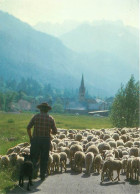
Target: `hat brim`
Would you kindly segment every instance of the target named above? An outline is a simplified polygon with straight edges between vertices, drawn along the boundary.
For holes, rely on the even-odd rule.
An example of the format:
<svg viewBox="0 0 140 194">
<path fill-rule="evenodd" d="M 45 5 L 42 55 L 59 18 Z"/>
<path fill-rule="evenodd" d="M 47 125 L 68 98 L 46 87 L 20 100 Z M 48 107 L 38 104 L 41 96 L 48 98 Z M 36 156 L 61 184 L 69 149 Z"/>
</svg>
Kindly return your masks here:
<svg viewBox="0 0 140 194">
<path fill-rule="evenodd" d="M 44 108 L 48 110 L 49 110 L 53 109 L 49 106 L 44 105 L 40 104 L 42 105 L 38 105 L 37 108 L 39 109 Z"/>
</svg>

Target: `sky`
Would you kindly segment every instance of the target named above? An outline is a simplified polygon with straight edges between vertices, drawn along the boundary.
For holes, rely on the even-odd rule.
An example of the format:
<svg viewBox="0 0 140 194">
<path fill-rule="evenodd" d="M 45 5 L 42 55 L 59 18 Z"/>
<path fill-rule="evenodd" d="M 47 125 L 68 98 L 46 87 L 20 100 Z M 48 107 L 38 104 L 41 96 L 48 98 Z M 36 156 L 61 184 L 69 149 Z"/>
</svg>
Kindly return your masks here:
<svg viewBox="0 0 140 194">
<path fill-rule="evenodd" d="M 54 23 L 61 23 L 67 20 L 74 20 L 79 22 L 86 21 L 93 22 L 91 21 L 98 20 L 109 20 L 114 21 L 119 20 L 123 21 L 124 24 L 127 25 L 133 26 L 138 28 L 139 23 L 138 18 L 139 20 L 139 0 L 0 0 L 0 10 L 2 10 L 11 14 L 25 22 L 29 23 L 30 25 L 34 25 L 38 23 L 39 22 L 46 22 L 48 21 Z"/>
</svg>

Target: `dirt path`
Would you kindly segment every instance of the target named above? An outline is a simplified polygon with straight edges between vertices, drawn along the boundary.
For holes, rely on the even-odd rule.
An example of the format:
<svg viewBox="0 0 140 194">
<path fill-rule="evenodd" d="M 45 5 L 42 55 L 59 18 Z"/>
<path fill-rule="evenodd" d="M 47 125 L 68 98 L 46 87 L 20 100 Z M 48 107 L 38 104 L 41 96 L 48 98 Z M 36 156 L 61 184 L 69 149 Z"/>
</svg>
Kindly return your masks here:
<svg viewBox="0 0 140 194">
<path fill-rule="evenodd" d="M 44 193 L 51 194 L 94 194 L 92 193 L 99 194 L 139 194 L 140 192 L 140 185 L 136 182 L 131 183 L 125 180 L 125 176 L 123 175 L 120 176 L 121 180 L 120 182 L 116 182 L 112 183 L 111 181 L 104 180 L 106 181 L 101 184 L 100 181 L 100 175 L 94 174 L 93 173 L 89 176 L 84 173 L 74 173 L 69 170 L 65 173 L 61 174 L 55 174 L 47 177 L 45 181 L 44 182 L 40 181 L 40 179 L 33 180 L 34 186 L 31 187 L 31 191 L 29 192 L 26 191 L 26 182 L 25 185 L 22 189 L 18 187 L 12 191 L 7 193 L 9 194 L 14 193 L 19 193 L 17 194 L 24 193 L 33 193 L 46 194 Z"/>
</svg>

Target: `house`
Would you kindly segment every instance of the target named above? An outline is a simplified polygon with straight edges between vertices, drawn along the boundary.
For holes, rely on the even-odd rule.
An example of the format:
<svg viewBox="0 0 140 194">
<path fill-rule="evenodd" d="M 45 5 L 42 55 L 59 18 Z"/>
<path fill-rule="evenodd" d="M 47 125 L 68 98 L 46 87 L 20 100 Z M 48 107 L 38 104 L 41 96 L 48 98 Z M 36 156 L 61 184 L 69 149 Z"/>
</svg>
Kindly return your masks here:
<svg viewBox="0 0 140 194">
<path fill-rule="evenodd" d="M 84 77 L 82 74 L 81 85 L 80 83 L 78 98 L 76 99 L 69 99 L 69 103 L 68 101 L 66 108 L 65 106 L 65 111 L 69 113 L 75 113 L 84 114 L 88 114 L 88 112 L 96 111 L 100 110 L 104 110 L 107 109 L 107 104 L 104 100 L 91 98 L 91 99 L 85 97 L 86 87 L 85 89 L 84 81 Z"/>
</svg>

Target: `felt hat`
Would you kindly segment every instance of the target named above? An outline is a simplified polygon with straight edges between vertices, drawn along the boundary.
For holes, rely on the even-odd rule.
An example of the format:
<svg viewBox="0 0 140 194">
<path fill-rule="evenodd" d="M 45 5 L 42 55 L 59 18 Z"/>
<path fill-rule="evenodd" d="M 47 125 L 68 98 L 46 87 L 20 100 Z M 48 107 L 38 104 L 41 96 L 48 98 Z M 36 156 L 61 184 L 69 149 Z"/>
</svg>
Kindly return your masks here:
<svg viewBox="0 0 140 194">
<path fill-rule="evenodd" d="M 49 104 L 44 102 L 37 106 L 38 109 L 45 108 L 49 110 L 51 110 L 51 106 L 47 105 Z"/>
</svg>

